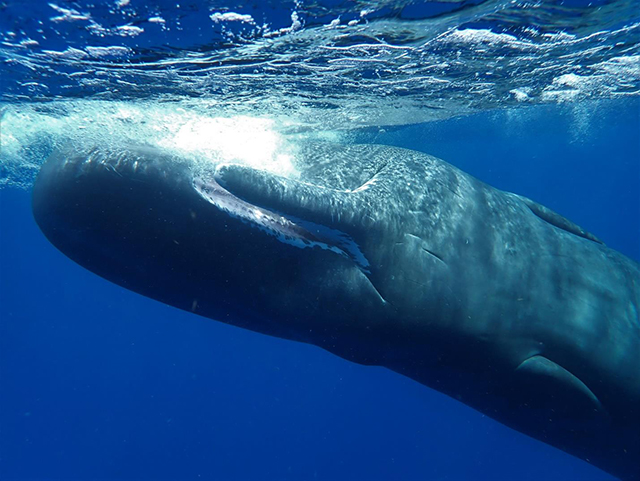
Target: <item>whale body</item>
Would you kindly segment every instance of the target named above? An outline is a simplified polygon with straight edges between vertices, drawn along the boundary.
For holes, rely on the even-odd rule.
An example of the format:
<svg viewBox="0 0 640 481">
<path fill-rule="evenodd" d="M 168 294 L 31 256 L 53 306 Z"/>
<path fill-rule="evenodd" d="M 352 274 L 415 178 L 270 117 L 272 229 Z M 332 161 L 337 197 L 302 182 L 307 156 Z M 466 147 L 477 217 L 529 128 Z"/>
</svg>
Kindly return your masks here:
<svg viewBox="0 0 640 481">
<path fill-rule="evenodd" d="M 414 151 L 384 146 L 309 143 L 300 147 L 297 178 L 287 178 L 239 165 L 221 165 L 203 170 L 154 147 L 132 147 L 126 151 L 100 147 L 84 151 L 59 150 L 43 165 L 33 190 L 33 214 L 44 235 L 65 255 L 95 273 L 130 290 L 196 314 L 274 336 L 314 344 L 356 363 L 384 366 L 454 398 L 508 426 L 580 458 L 624 480 L 640 480 L 640 268 L 636 262 L 611 249 L 574 223 L 529 199 L 495 189 L 439 159 Z"/>
</svg>

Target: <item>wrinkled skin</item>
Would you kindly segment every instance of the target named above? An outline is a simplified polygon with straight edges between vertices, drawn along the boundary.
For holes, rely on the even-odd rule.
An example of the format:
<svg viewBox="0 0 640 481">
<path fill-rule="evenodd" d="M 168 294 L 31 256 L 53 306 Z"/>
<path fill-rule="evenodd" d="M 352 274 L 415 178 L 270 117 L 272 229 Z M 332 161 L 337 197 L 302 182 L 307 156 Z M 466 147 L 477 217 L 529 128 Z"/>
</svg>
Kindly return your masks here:
<svg viewBox="0 0 640 481">
<path fill-rule="evenodd" d="M 288 179 L 237 165 L 220 166 L 214 171 L 196 171 L 187 164 L 151 148 L 133 148 L 125 153 L 99 149 L 88 152 L 59 152 L 46 161 L 34 189 L 33 207 L 36 220 L 49 240 L 70 258 L 108 280 L 165 303 L 213 319 L 276 336 L 311 343 L 358 363 L 385 366 L 445 393 L 511 427 L 590 462 L 626 480 L 640 479 L 640 326 L 638 317 L 640 275 L 637 263 L 612 250 L 568 220 L 526 198 L 494 189 L 440 160 L 413 151 L 381 146 L 310 144 L 300 148 L 300 178 Z"/>
</svg>

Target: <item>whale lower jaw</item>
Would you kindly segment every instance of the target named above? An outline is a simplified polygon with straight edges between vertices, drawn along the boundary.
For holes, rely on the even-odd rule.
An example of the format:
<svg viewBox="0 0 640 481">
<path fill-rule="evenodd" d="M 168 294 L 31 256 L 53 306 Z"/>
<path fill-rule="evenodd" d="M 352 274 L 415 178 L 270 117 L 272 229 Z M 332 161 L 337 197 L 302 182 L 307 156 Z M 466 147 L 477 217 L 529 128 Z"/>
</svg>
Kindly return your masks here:
<svg viewBox="0 0 640 481">
<path fill-rule="evenodd" d="M 355 241 L 346 233 L 323 225 L 283 215 L 273 211 L 248 203 L 227 190 L 214 179 L 205 180 L 199 177 L 194 179 L 193 186 L 196 191 L 202 198 L 230 216 L 260 230 L 282 242 L 301 249 L 317 247 L 343 256 L 351 260 L 364 272 L 368 273 L 370 264 Z"/>
</svg>

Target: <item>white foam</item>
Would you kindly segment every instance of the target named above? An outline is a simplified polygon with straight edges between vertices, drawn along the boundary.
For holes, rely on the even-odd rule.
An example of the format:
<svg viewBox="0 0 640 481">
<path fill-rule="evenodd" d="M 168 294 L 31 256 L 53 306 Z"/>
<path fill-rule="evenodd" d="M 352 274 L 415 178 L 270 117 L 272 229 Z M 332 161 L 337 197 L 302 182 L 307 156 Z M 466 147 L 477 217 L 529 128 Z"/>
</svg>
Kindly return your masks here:
<svg viewBox="0 0 640 481">
<path fill-rule="evenodd" d="M 49 18 L 51 21 L 56 23 L 63 22 L 72 22 L 90 20 L 91 16 L 86 13 L 81 13 L 74 9 L 67 9 L 59 6 L 53 3 L 49 3 L 49 6 L 58 13 L 61 15 Z"/>
<path fill-rule="evenodd" d="M 63 51 L 43 50 L 43 54 L 44 53 L 52 57 L 76 60 L 79 60 L 87 57 L 89 55 L 85 51 L 71 47 L 69 47 Z"/>
<path fill-rule="evenodd" d="M 132 52 L 129 48 L 120 46 L 96 47 L 91 46 L 87 46 L 84 50 L 92 57 L 96 58 L 113 57 L 123 57 L 128 55 Z"/>
<path fill-rule="evenodd" d="M 193 118 L 186 117 L 179 127 L 157 143 L 161 146 L 186 152 L 206 152 L 209 159 L 216 163 L 236 163 L 267 171 L 289 177 L 294 176 L 296 172 L 293 162 L 293 157 L 284 140 L 274 127 L 274 121 L 270 119 L 245 116 L 221 117 L 205 117 L 197 116 Z"/>
<path fill-rule="evenodd" d="M 581 76 L 571 73 L 565 74 L 558 77 L 553 80 L 554 85 L 571 87 L 578 88 L 585 83 L 585 77 Z"/>
<path fill-rule="evenodd" d="M 75 145 L 79 150 L 104 145 L 112 149 L 128 150 L 132 145 L 147 145 L 163 149 L 169 153 L 191 161 L 196 171 L 209 170 L 219 162 L 233 162 L 287 177 L 298 177 L 298 172 L 295 166 L 297 139 L 281 133 L 282 126 L 287 121 L 230 114 L 209 104 L 99 101 L 78 100 L 48 103 L 45 109 L 36 104 L 0 105 L 2 133 L 0 137 L 0 183 L 28 187 L 35 177 L 38 168 L 56 146 Z M 86 81 L 99 81 L 93 74 Z"/>
<path fill-rule="evenodd" d="M 521 44 L 534 45 L 517 39 L 515 36 L 503 33 L 495 33 L 487 29 L 466 29 L 460 30 L 456 29 L 444 37 L 449 41 L 456 41 L 460 43 L 473 43 L 498 44 L 507 44 L 512 45 Z"/>
<path fill-rule="evenodd" d="M 127 24 L 116 27 L 116 31 L 119 35 L 133 37 L 138 35 L 144 32 L 144 29 L 130 24 Z"/>
<path fill-rule="evenodd" d="M 529 94 L 530 89 L 526 88 L 521 88 L 523 89 L 514 89 L 510 90 L 510 93 L 514 95 L 515 99 L 520 102 L 529 101 L 531 100 L 531 97 L 527 94 Z"/>
<path fill-rule="evenodd" d="M 254 24 L 255 22 L 252 16 L 248 14 L 241 14 L 233 12 L 227 12 L 223 13 L 219 12 L 215 12 L 209 16 L 211 20 L 215 23 L 224 22 L 236 22 L 249 23 Z"/>
</svg>

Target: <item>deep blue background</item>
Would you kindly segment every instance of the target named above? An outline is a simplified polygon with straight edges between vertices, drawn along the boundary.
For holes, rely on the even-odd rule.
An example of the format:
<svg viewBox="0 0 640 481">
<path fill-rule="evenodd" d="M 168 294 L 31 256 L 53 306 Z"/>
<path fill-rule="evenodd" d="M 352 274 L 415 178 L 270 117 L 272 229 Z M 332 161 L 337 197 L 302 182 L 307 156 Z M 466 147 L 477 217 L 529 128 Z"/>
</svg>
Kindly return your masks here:
<svg viewBox="0 0 640 481">
<path fill-rule="evenodd" d="M 184 313 L 119 288 L 78 267 L 53 248 L 40 233 L 31 217 L 28 192 L 0 189 L 0 479 L 226 479 L 511 480 L 613 479 L 593 467 L 508 429 L 449 398 L 384 369 L 354 365 L 314 347 L 259 335 Z M 481 114 L 472 117 L 362 134 L 360 138 L 416 148 L 436 155 L 498 187 L 524 194 L 553 208 L 598 235 L 611 246 L 636 259 L 640 258 L 640 180 L 639 101 L 626 101 L 574 107 L 547 107 Z"/>
</svg>

